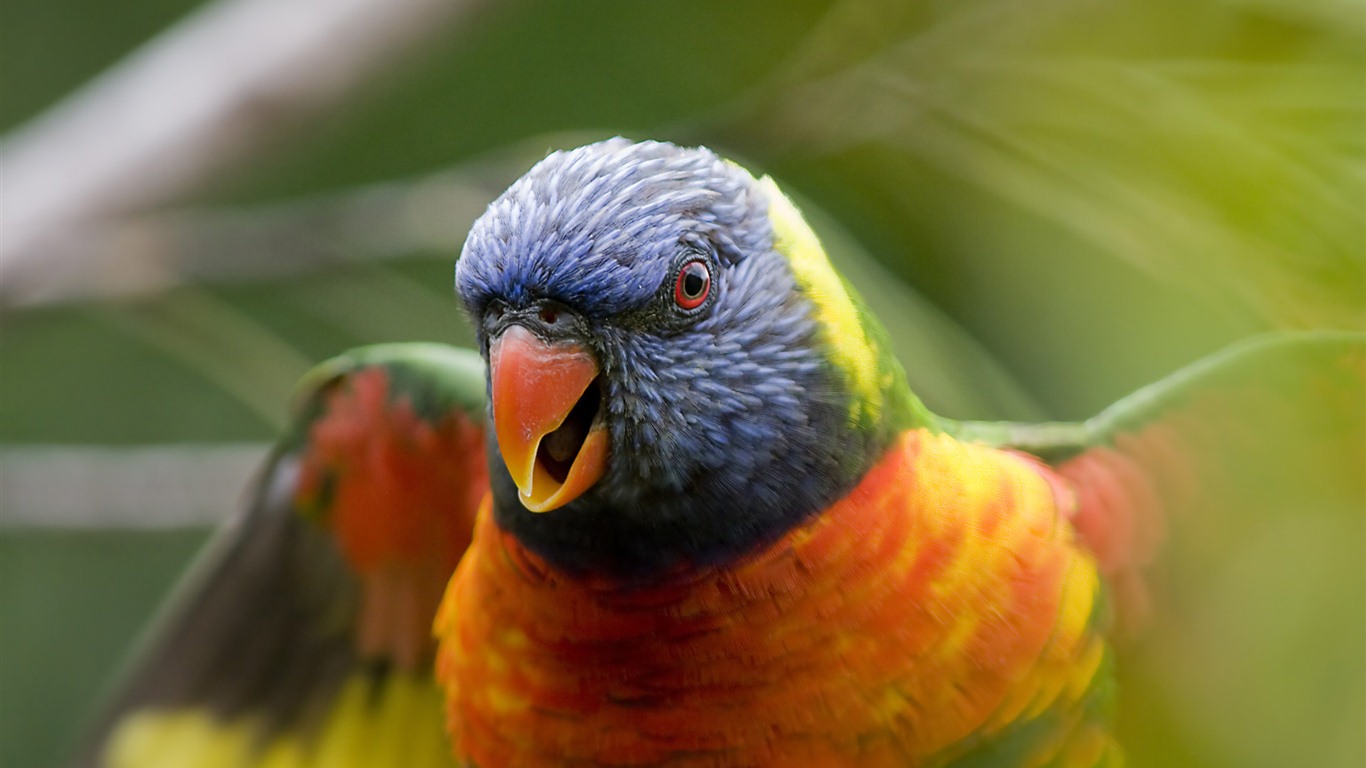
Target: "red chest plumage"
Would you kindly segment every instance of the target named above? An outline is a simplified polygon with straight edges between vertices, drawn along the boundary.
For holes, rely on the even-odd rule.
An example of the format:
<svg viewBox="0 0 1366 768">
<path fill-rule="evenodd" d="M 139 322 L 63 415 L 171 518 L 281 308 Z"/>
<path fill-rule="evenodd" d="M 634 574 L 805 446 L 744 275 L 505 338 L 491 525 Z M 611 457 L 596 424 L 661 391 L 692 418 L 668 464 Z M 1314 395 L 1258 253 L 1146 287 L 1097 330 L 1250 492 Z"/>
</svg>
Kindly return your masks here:
<svg viewBox="0 0 1366 768">
<path fill-rule="evenodd" d="M 694 570 L 648 590 L 567 576 L 551 569 L 497 527 L 485 508 L 470 552 L 454 577 L 436 624 L 441 643 L 437 672 L 447 687 L 450 723 L 458 754 L 485 768 L 507 765 L 907 765 L 950 754 L 967 734 L 991 733 L 1027 713 L 1080 699 L 1100 664 L 1104 646 L 1089 628 L 1096 573 L 1090 559 L 1074 547 L 1045 471 L 1020 458 L 923 433 L 907 434 L 845 499 L 770 547 L 728 567 Z"/>
</svg>

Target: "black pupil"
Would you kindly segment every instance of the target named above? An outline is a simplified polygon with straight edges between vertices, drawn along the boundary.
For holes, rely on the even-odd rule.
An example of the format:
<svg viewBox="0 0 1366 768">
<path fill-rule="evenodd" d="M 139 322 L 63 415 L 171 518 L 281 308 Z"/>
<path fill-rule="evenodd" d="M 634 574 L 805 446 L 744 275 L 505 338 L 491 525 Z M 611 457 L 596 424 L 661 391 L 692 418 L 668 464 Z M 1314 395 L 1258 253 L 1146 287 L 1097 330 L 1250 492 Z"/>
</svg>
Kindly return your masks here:
<svg viewBox="0 0 1366 768">
<path fill-rule="evenodd" d="M 699 264 L 693 263 L 685 267 L 682 285 L 683 294 L 690 299 L 694 299 L 700 297 L 706 288 L 707 278 L 705 267 Z"/>
</svg>

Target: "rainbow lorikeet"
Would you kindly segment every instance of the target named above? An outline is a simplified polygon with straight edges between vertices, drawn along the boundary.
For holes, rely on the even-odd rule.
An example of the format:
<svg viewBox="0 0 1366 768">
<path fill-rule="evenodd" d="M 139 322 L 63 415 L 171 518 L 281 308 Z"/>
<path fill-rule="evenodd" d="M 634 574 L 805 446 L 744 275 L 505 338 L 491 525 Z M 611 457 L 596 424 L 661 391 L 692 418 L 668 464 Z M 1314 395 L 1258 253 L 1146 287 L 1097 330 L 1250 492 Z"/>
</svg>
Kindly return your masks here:
<svg viewBox="0 0 1366 768">
<path fill-rule="evenodd" d="M 1144 574 L 1172 510 L 1207 502 L 1217 462 L 1202 462 L 1220 424 L 1292 422 L 1302 400 L 1357 402 L 1366 384 L 1366 343 L 1356 334 L 1302 333 L 1249 342 L 1139 392 L 1086 422 L 1033 425 L 952 421 L 932 414 L 911 392 L 878 324 L 833 268 L 799 211 L 776 185 L 704 150 L 616 139 L 550 155 L 502 195 L 474 225 L 457 266 L 456 287 L 478 332 L 479 354 L 423 343 L 362 348 L 323 365 L 303 382 L 295 426 L 268 462 L 246 514 L 219 539 L 173 604 L 102 722 L 83 760 L 103 766 L 749 766 L 1110 765 L 1123 759 L 1111 729 L 1114 635 L 1138 630 L 1150 608 Z"/>
</svg>

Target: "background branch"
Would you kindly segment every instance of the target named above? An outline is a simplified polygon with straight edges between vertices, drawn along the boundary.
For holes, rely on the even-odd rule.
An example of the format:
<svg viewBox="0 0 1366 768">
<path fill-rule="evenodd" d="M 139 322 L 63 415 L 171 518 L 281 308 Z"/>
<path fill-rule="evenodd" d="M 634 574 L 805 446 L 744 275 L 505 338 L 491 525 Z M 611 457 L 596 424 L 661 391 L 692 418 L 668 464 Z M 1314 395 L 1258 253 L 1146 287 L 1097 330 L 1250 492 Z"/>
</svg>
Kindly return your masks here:
<svg viewBox="0 0 1366 768">
<path fill-rule="evenodd" d="M 61 103 L 8 136 L 0 146 L 0 194 L 4 202 L 4 234 L 0 244 L 0 291 L 13 298 L 46 291 L 49 282 L 83 266 L 70 260 L 82 251 L 56 245 L 87 223 L 134 213 L 174 202 L 199 189 L 230 167 L 247 161 L 309 115 L 335 106 L 384 63 L 444 30 L 480 3 L 475 0 L 296 0 L 218 0 L 175 25 Z"/>
<path fill-rule="evenodd" d="M 70 446 L 31 446 L 0 450 L 0 528 L 40 527 L 69 529 L 156 528 L 217 525 L 227 519 L 241 501 L 249 481 L 268 453 L 268 445 L 250 443 L 209 445 L 182 444 L 130 447 Z"/>
<path fill-rule="evenodd" d="M 11 311 L 76 302 L 117 300 L 153 296 L 181 285 L 279 279 L 360 262 L 382 261 L 424 252 L 454 253 L 474 219 L 511 179 L 509 170 L 466 168 L 400 181 L 366 186 L 311 198 L 257 206 L 171 210 L 86 223 L 49 242 L 13 254 L 28 263 L 17 284 L 0 289 L 0 310 Z"/>
</svg>

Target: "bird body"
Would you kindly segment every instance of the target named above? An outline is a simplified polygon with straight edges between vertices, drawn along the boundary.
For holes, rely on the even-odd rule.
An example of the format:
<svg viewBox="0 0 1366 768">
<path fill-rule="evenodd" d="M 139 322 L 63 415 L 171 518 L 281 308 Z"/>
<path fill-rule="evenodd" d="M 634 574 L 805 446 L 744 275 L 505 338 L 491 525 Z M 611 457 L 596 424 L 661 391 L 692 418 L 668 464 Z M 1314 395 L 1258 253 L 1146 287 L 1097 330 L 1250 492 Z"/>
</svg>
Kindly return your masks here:
<svg viewBox="0 0 1366 768">
<path fill-rule="evenodd" d="M 1027 458 L 917 430 L 904 434 L 858 485 L 826 511 L 737 563 L 681 569 L 649 587 L 559 572 L 499 528 L 487 510 L 481 515 L 473 546 L 453 581 L 436 624 L 443 641 L 437 672 L 448 691 L 450 721 L 457 751 L 476 765 L 937 765 L 970 755 L 1007 754 L 1009 764 L 1091 765 L 1112 748 L 1101 716 L 1108 708 L 1108 674 L 1095 566 L 1066 523 L 1070 494 L 1052 471 Z M 1045 733 L 1013 727 L 1043 717 L 1056 725 Z"/>
<path fill-rule="evenodd" d="M 1111 730 L 1115 631 L 1136 629 L 1151 607 L 1145 577 L 1175 504 L 1199 509 L 1213 527 L 1238 518 L 1218 513 L 1232 451 L 1247 449 L 1257 471 L 1290 467 L 1281 445 L 1334 447 L 1361 437 L 1361 420 L 1313 422 L 1314 442 L 1294 437 L 1301 404 L 1361 403 L 1366 387 L 1366 341 L 1358 334 L 1306 333 L 1250 342 L 1133 395 L 1086 422 L 1042 425 L 958 422 L 933 415 L 912 392 L 879 324 L 837 273 L 810 227 L 778 186 L 704 150 L 616 139 L 548 156 L 494 202 L 472 228 L 457 266 L 456 288 L 477 331 L 478 355 L 427 344 L 356 349 L 305 379 L 294 428 L 271 457 L 247 515 L 208 557 L 97 729 L 85 762 L 113 767 L 155 765 L 150 755 L 177 754 L 180 764 L 304 768 L 350 754 L 357 765 L 578 766 L 1096 766 L 1122 760 Z M 1233 446 L 1209 437 L 1254 423 L 1264 432 Z"/>
</svg>

